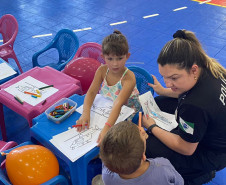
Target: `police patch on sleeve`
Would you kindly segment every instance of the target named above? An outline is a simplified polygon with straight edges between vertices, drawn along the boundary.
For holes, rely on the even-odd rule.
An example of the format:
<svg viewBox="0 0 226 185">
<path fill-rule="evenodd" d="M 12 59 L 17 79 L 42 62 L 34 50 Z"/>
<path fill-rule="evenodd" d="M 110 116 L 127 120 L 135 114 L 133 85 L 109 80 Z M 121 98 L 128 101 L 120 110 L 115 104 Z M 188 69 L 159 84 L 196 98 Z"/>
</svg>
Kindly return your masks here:
<svg viewBox="0 0 226 185">
<path fill-rule="evenodd" d="M 179 118 L 179 122 L 180 122 L 179 126 L 183 131 L 192 135 L 193 135 L 194 129 L 194 123 L 189 122 L 185 121 L 181 118 Z"/>
</svg>

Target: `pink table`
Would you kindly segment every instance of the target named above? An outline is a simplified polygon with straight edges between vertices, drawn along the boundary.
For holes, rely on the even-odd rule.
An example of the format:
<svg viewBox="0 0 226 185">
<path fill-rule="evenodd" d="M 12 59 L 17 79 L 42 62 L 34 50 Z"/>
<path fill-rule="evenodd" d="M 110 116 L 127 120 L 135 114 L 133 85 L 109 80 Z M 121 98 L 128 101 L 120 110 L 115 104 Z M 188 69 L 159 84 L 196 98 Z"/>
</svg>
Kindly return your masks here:
<svg viewBox="0 0 226 185">
<path fill-rule="evenodd" d="M 5 83 L 0 86 L 0 124 L 2 135 L 3 140 L 5 141 L 7 140 L 5 123 L 3 109 L 3 105 L 4 105 L 16 112 L 22 116 L 27 119 L 30 127 L 32 126 L 32 119 L 45 111 L 49 107 L 61 98 L 68 97 L 74 94 L 81 94 L 82 92 L 81 88 L 80 81 L 73 78 L 65 74 L 50 67 L 47 66 L 43 68 L 36 67 L 24 73 Z M 23 105 L 14 99 L 13 95 L 12 95 L 3 90 L 28 76 L 30 76 L 40 81 L 49 85 L 55 85 L 53 86 L 59 90 L 56 93 L 46 99 L 46 103 L 43 105 L 40 103 L 35 106 L 33 106 L 25 102 Z"/>
</svg>

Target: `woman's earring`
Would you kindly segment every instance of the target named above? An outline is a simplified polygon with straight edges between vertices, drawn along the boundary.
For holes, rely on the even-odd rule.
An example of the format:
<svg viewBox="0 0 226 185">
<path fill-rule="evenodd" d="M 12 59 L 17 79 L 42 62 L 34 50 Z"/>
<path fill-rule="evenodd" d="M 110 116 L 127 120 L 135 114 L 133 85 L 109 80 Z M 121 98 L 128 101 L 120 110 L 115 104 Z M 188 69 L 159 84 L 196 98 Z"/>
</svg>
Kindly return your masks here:
<svg viewBox="0 0 226 185">
<path fill-rule="evenodd" d="M 194 79 L 197 80 L 197 77 L 195 75 Z"/>
</svg>

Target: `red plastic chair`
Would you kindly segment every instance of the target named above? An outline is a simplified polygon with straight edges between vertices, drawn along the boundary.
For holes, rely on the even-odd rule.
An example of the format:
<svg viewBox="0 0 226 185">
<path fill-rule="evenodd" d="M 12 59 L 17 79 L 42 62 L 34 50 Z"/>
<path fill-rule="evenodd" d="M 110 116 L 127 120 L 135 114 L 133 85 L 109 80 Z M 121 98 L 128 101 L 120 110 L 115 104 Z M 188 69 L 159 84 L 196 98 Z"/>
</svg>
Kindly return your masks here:
<svg viewBox="0 0 226 185">
<path fill-rule="evenodd" d="M 86 43 L 79 47 L 79 48 L 74 57 L 74 59 L 76 58 L 83 57 L 96 59 L 98 61 L 102 64 L 105 64 L 105 62 L 103 58 L 101 56 L 102 50 L 102 46 L 100 44 L 93 42 L 88 42 Z"/>
<path fill-rule="evenodd" d="M 0 152 L 2 152 L 9 149 L 14 147 L 17 146 L 17 143 L 13 141 L 6 142 L 1 140 L 0 140 Z M 2 170 L 5 166 L 5 161 L 6 160 L 2 161 L 0 167 L 1 165 Z"/>
<path fill-rule="evenodd" d="M 6 142 L 1 140 L 0 141 L 0 152 L 5 151 L 3 150 L 7 150 L 15 146 L 17 146 L 17 143 L 13 141 Z"/>
<path fill-rule="evenodd" d="M 101 64 L 100 63 L 100 62 L 92 58 L 78 57 L 80 58 L 75 58 L 66 65 L 62 72 L 78 80 L 80 80 L 82 88 L 83 94 L 86 94 L 92 82 L 96 71 Z"/>
<path fill-rule="evenodd" d="M 18 25 L 17 21 L 13 15 L 7 14 L 3 16 L 2 16 L 0 20 L 0 34 L 2 34 L 3 42 L 2 46 L 1 44 L 0 47 L 0 57 L 4 60 L 8 62 L 9 57 L 10 58 L 14 59 L 21 73 L 23 73 L 22 69 L 14 51 L 13 47 L 18 31 Z"/>
</svg>

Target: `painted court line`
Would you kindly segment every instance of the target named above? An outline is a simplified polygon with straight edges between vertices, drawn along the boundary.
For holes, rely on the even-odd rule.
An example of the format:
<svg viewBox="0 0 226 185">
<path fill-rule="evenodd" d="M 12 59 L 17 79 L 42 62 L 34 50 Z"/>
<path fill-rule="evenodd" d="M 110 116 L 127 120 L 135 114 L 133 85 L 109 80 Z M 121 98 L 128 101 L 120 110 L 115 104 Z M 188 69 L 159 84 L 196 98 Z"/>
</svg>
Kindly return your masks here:
<svg viewBox="0 0 226 185">
<path fill-rule="evenodd" d="M 52 36 L 52 33 L 48 34 L 38 35 L 32 36 L 32 38 L 37 38 L 41 37 Z M 73 32 L 77 32 L 81 31 L 90 30 L 93 28 L 89 27 L 87 28 L 85 28 L 73 30 Z M 0 41 L 1 43 L 1 39 Z"/>
<path fill-rule="evenodd" d="M 73 30 L 73 32 L 77 32 L 82 31 L 89 30 L 93 29 L 90 27 L 86 27 L 88 28 L 85 28 Z"/>
<path fill-rule="evenodd" d="M 127 21 L 122 21 L 120 22 L 112 23 L 110 24 L 111 26 L 116 25 L 127 23 Z"/>
<path fill-rule="evenodd" d="M 32 38 L 37 38 L 41 37 L 52 36 L 52 33 L 48 34 L 38 35 L 32 36 Z"/>
<path fill-rule="evenodd" d="M 184 7 L 178 8 L 173 10 L 173 11 L 177 11 L 182 10 L 188 8 L 186 6 Z"/>
<path fill-rule="evenodd" d="M 157 16 L 160 14 L 153 14 L 151 15 L 143 16 L 144 19 Z"/>
<path fill-rule="evenodd" d="M 86 27 L 88 28 L 85 28 L 73 30 L 73 32 L 77 32 L 82 31 L 89 30 L 93 29 L 90 27 Z M 122 24 L 124 24 L 128 22 L 126 21 L 119 21 L 121 22 L 111 23 L 110 26 L 112 26 Z M 52 36 L 52 33 L 49 34 L 37 35 L 31 37 L 34 38 L 49 36 Z M 143 16 L 144 19 L 153 17 L 158 16 L 160 15 L 158 14 L 153 14 L 149 15 Z M 187 9 L 187 8 L 185 5 L 184 7 L 178 8 L 173 10 L 173 11 L 177 11 L 185 9 Z M 207 0 L 203 2 L 200 2 L 200 4 L 202 4 L 206 3 L 211 2 L 211 0 Z M 3 42 L 3 40 L 0 40 L 0 42 Z"/>
</svg>

